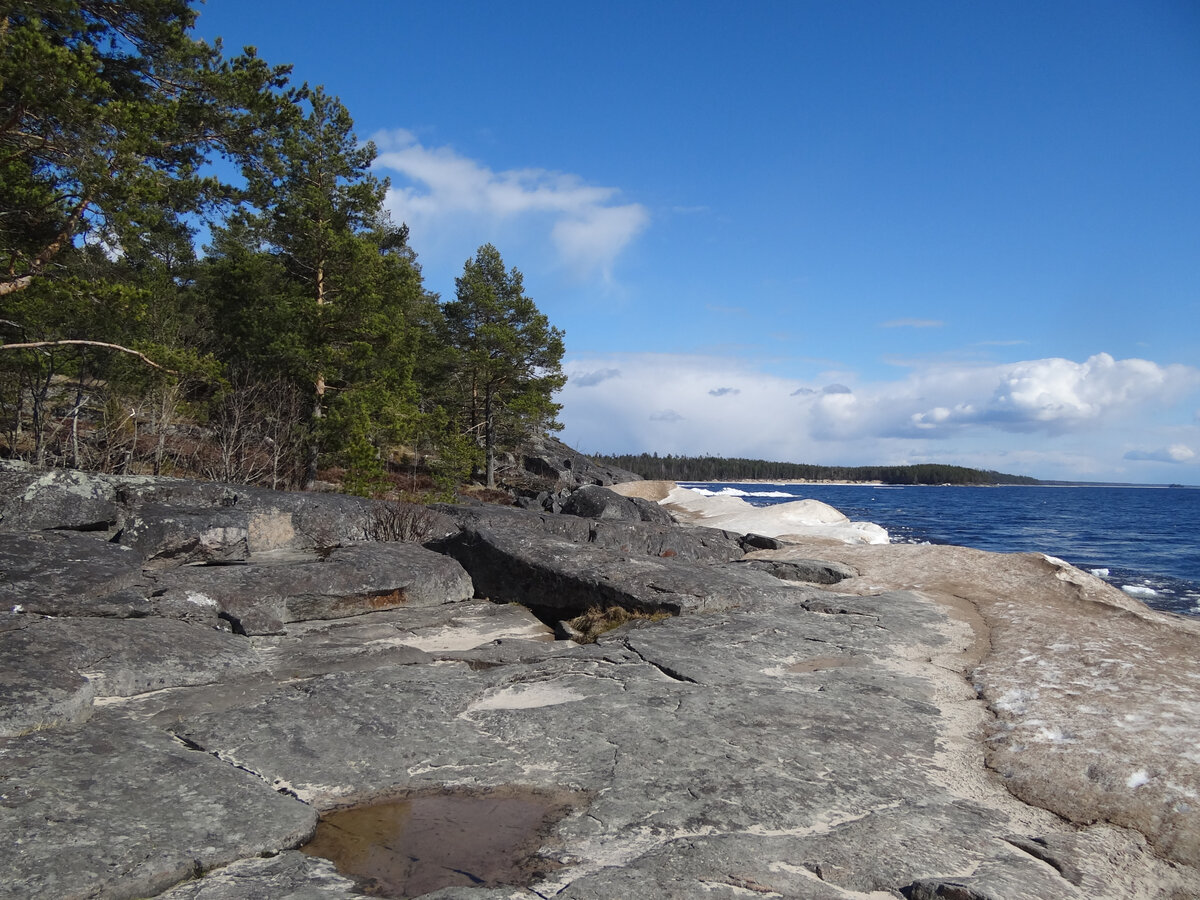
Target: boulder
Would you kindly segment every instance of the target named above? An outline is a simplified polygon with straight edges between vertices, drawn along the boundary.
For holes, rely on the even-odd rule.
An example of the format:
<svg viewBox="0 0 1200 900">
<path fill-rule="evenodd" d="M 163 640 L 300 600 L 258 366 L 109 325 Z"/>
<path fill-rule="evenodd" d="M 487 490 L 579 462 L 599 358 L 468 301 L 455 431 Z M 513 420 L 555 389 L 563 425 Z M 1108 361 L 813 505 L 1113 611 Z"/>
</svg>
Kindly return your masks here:
<svg viewBox="0 0 1200 900">
<path fill-rule="evenodd" d="M 682 527 L 644 522 L 584 519 L 578 516 L 549 514 L 512 507 L 439 505 L 437 509 L 455 522 L 459 528 L 484 529 L 509 533 L 528 532 L 532 538 L 541 533 L 576 543 L 584 543 L 622 553 L 674 558 L 702 562 L 721 562 L 740 558 L 745 552 L 738 536 L 732 533 L 700 526 Z"/>
<path fill-rule="evenodd" d="M 285 623 L 313 619 L 334 619 L 402 606 L 426 606 L 457 602 L 473 597 L 472 583 L 463 568 L 451 559 L 413 544 L 367 542 L 338 547 L 320 555 L 285 552 L 256 554 L 247 565 L 205 567 L 168 570 L 156 576 L 161 600 L 207 608 L 231 623 L 235 631 L 246 634 L 265 634 L 283 632 Z"/>
<path fill-rule="evenodd" d="M 605 485 L 642 480 L 633 472 L 598 463 L 550 436 L 543 436 L 532 439 L 519 456 L 521 468 L 533 478 L 561 487 L 573 488 L 588 484 Z"/>
<path fill-rule="evenodd" d="M 501 602 L 518 602 L 544 612 L 554 611 L 556 619 L 579 614 L 594 607 L 618 606 L 632 611 L 672 613 L 725 608 L 766 593 L 786 592 L 777 580 L 761 573 L 706 567 L 675 558 L 619 553 L 591 544 L 573 543 L 540 533 L 468 528 L 434 545 L 439 550 L 456 558 L 470 574 L 478 596 Z"/>
<path fill-rule="evenodd" d="M 672 525 L 673 521 L 669 513 L 660 506 L 640 498 L 627 498 L 598 485 L 585 485 L 572 492 L 561 506 L 561 513 L 587 518 L 635 522 L 643 521 L 663 525 Z"/>
<path fill-rule="evenodd" d="M 149 607 L 140 588 L 146 584 L 142 574 L 141 555 L 133 550 L 100 540 L 90 535 L 66 531 L 48 531 L 22 534 L 0 533 L 0 609 L 52 615 L 101 616 L 122 616 L 146 614 Z"/>
<path fill-rule="evenodd" d="M 123 516 L 119 534 L 119 543 L 135 550 L 153 567 L 166 567 L 190 564 L 221 564 L 246 561 L 250 554 L 250 517 L 247 511 L 223 507 L 213 508 L 177 508 L 154 504 L 146 504 Z"/>
</svg>

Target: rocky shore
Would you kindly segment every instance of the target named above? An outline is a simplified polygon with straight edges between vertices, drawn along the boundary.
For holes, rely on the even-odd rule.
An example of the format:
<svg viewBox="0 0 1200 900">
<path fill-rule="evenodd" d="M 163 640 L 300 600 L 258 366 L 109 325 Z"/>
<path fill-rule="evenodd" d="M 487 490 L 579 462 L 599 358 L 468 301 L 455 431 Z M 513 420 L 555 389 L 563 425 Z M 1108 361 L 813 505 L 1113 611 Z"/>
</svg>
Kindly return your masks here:
<svg viewBox="0 0 1200 900">
<path fill-rule="evenodd" d="M 0 468 L 0 898 L 168 898 L 172 900 L 317 900 L 377 895 L 449 898 L 966 898 L 1197 898 L 1200 888 L 1200 624 L 1156 612 L 1062 562 L 1035 554 L 999 555 L 951 547 L 850 543 L 817 529 L 772 536 L 674 521 L 704 513 L 661 504 L 673 486 L 639 485 L 620 496 L 550 459 L 541 475 L 561 484 L 520 508 L 447 504 L 427 512 L 343 496 L 283 493 L 217 484 Z M 572 620 L 589 610 L 620 610 L 632 620 L 584 644 Z M 347 808 L 386 832 L 379 840 L 351 839 Z"/>
</svg>

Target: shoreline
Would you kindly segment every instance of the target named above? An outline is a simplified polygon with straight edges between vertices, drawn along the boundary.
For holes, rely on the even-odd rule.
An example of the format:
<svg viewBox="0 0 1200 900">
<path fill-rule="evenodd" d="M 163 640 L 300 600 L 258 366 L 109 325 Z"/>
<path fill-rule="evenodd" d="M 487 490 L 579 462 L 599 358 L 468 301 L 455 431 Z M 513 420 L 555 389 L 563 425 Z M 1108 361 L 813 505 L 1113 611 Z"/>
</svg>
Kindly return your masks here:
<svg viewBox="0 0 1200 900">
<path fill-rule="evenodd" d="M 940 483 L 936 484 L 914 483 L 890 483 L 877 480 L 868 481 L 808 480 L 801 479 L 759 480 L 746 480 L 726 481 L 722 480 L 712 481 L 683 480 L 675 483 L 682 484 L 765 485 L 796 486 L 805 485 L 830 486 L 900 488 L 909 487 L 1020 488 L 1120 488 L 1174 490 L 1200 490 L 1200 485 L 1096 482 L 1063 482 L 1051 481 L 1034 484 L 1008 484 L 1004 483 L 982 484 L 972 484 Z"/>
</svg>

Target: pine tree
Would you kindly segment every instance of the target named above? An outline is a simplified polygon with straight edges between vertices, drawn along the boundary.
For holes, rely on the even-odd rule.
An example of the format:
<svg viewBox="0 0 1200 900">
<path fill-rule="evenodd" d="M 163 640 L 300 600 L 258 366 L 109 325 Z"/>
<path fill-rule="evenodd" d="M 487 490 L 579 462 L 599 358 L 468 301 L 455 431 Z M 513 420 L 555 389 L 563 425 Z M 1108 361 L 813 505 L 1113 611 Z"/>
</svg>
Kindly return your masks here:
<svg viewBox="0 0 1200 900">
<path fill-rule="evenodd" d="M 467 431 L 474 435 L 483 453 L 488 487 L 495 487 L 495 458 L 498 447 L 514 447 L 536 431 L 559 428 L 556 417 L 561 405 L 553 402 L 553 394 L 566 383 L 560 365 L 564 349 L 562 330 L 553 327 L 524 292 L 522 273 L 514 267 L 506 272 L 500 253 L 492 244 L 481 246 L 473 259 L 466 260 L 462 276 L 456 279 L 456 300 L 444 304 L 447 344 L 455 350 L 451 380 L 456 390 Z"/>
</svg>

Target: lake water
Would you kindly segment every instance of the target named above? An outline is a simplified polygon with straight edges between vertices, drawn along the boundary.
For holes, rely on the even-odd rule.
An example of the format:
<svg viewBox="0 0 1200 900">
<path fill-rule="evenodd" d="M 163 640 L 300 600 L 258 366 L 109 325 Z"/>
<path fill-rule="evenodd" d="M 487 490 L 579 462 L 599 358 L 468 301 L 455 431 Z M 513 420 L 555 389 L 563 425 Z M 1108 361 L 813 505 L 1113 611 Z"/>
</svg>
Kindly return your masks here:
<svg viewBox="0 0 1200 900">
<path fill-rule="evenodd" d="M 740 495 L 759 507 L 808 497 L 836 507 L 853 520 L 873 521 L 887 529 L 893 542 L 952 544 L 999 552 L 1035 551 L 1052 555 L 1099 576 L 1155 608 L 1200 617 L 1200 542 L 1195 531 L 1200 520 L 1200 488 L 1065 486 L 1008 486 L 992 487 L 687 483 L 687 487 Z"/>
</svg>

